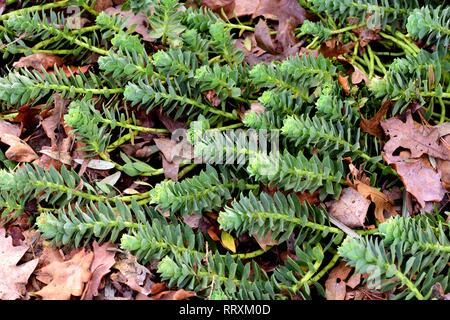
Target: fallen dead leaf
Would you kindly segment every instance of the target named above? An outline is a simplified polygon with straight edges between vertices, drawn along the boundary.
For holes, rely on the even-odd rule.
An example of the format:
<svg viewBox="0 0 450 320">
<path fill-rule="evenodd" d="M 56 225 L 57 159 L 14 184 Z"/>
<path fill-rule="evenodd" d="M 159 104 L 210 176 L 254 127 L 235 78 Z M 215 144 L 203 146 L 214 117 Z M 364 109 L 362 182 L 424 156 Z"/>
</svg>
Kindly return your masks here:
<svg viewBox="0 0 450 320">
<path fill-rule="evenodd" d="M 43 282 L 47 285 L 35 294 L 40 296 L 45 300 L 69 300 L 73 296 L 79 297 L 83 294 L 83 290 L 85 285 L 89 280 L 91 276 L 89 269 L 92 263 L 94 256 L 94 252 L 88 252 L 83 248 L 70 259 L 66 261 L 54 261 L 37 271 L 37 276 L 38 280 Z"/>
<path fill-rule="evenodd" d="M 112 0 L 96 0 L 95 2 L 94 9 L 95 11 L 100 12 L 105 10 L 113 6 L 113 4 L 114 4 Z"/>
<path fill-rule="evenodd" d="M 257 235 L 253 235 L 256 241 L 263 250 L 265 250 L 270 246 L 277 245 L 278 243 L 278 241 L 277 241 L 272 238 L 272 234 L 270 230 L 269 232 L 266 233 L 264 237 L 262 237 L 262 238 Z"/>
<path fill-rule="evenodd" d="M 391 118 L 381 122 L 381 125 L 384 131 L 390 138 L 385 144 L 384 149 L 388 163 L 392 163 L 394 160 L 394 154 L 398 148 L 408 149 L 411 153 L 411 158 L 419 158 L 425 154 L 445 160 L 450 160 L 450 150 L 440 142 L 440 134 L 438 128 L 430 128 L 418 123 L 413 120 L 411 112 L 407 112 L 406 123 L 397 118 Z"/>
<path fill-rule="evenodd" d="M 55 55 L 40 53 L 36 53 L 25 57 L 20 58 L 18 61 L 13 64 L 13 68 L 25 68 L 29 67 L 40 71 L 42 68 L 46 70 L 52 69 L 56 66 L 60 66 L 63 65 L 63 60 L 59 57 Z"/>
<path fill-rule="evenodd" d="M 371 202 L 353 188 L 344 188 L 339 199 L 327 203 L 329 211 L 330 216 L 331 216 L 350 228 L 357 227 L 362 227 L 364 223 L 370 203 Z"/>
<path fill-rule="evenodd" d="M 347 95 L 350 93 L 350 87 L 348 79 L 348 76 L 344 76 L 340 74 L 338 74 L 338 82 L 339 84 Z"/>
<path fill-rule="evenodd" d="M 349 53 L 354 47 L 354 42 L 350 42 L 343 44 L 339 41 L 337 37 L 334 37 L 322 43 L 320 47 L 319 52 L 323 54 L 324 56 L 328 58 L 337 57 L 346 53 Z"/>
<path fill-rule="evenodd" d="M 33 149 L 26 143 L 15 135 L 7 134 L 8 133 L 0 135 L 0 141 L 10 146 L 6 152 L 5 151 L 5 156 L 9 159 L 18 162 L 31 162 L 39 158 Z"/>
<path fill-rule="evenodd" d="M 346 283 L 345 281 L 353 269 L 345 264 L 345 262 L 341 262 L 340 264 L 332 269 L 325 283 L 326 295 L 327 300 L 345 300 L 346 294 Z"/>
<path fill-rule="evenodd" d="M 91 277 L 87 284 L 84 292 L 81 299 L 84 300 L 91 300 L 93 297 L 98 296 L 98 290 L 102 279 L 105 275 L 109 273 L 111 268 L 115 263 L 115 251 L 112 251 L 117 248 L 114 244 L 110 243 L 106 243 L 100 246 L 97 244 L 96 240 L 93 244 L 93 248 L 94 258 L 90 267 Z"/>
<path fill-rule="evenodd" d="M 255 36 L 256 44 L 262 49 L 272 54 L 277 54 L 281 52 L 277 49 L 275 44 L 270 34 L 270 32 L 269 27 L 268 27 L 266 22 L 262 19 L 261 18 L 257 24 L 256 23 L 255 30 Z"/>
<path fill-rule="evenodd" d="M 196 293 L 192 291 L 188 291 L 181 289 L 174 291 L 164 291 L 150 297 L 148 298 L 151 300 L 183 300 L 196 296 Z"/>
<path fill-rule="evenodd" d="M 384 117 L 393 104 L 390 100 L 385 100 L 382 104 L 380 108 L 377 112 L 372 118 L 368 119 L 365 119 L 361 114 L 361 119 L 360 126 L 363 132 L 369 133 L 370 134 L 376 137 L 381 138 L 383 134 L 383 132 L 382 128 L 380 124 L 381 121 Z"/>
<path fill-rule="evenodd" d="M 65 108 L 68 102 L 60 97 L 59 93 L 54 95 L 54 108 L 51 110 L 50 115 L 41 121 L 42 128 L 51 141 L 52 146 L 57 146 L 58 142 L 57 135 L 55 132 L 61 125 L 63 122 L 63 117 L 65 112 Z"/>
<path fill-rule="evenodd" d="M 370 81 L 367 75 L 361 70 L 357 67 L 353 65 L 354 70 L 351 75 L 351 78 L 352 84 L 358 84 L 364 81 L 366 85 L 369 85 Z"/>
<path fill-rule="evenodd" d="M 25 287 L 31 274 L 32 274 L 40 259 L 35 259 L 19 265 L 17 265 L 30 246 L 25 245 L 13 246 L 11 237 L 6 237 L 6 231 L 2 227 L 0 230 L 0 300 L 13 300 L 21 298 L 25 293 L 26 288 Z"/>
<path fill-rule="evenodd" d="M 119 15 L 121 18 L 126 20 L 126 25 L 128 30 L 133 30 L 137 33 L 141 35 L 143 40 L 149 42 L 153 42 L 156 40 L 149 36 L 149 22 L 147 17 L 144 13 L 135 14 L 131 11 L 124 11 L 114 7 L 111 7 L 104 10 L 105 13 L 112 16 L 115 15 Z"/>
<path fill-rule="evenodd" d="M 379 222 L 383 222 L 385 219 L 384 214 L 385 210 L 390 215 L 388 217 L 398 215 L 394 208 L 393 204 L 387 196 L 382 192 L 375 188 L 370 186 L 370 179 L 366 176 L 362 170 L 358 170 L 353 164 L 349 164 L 351 179 L 347 178 L 348 185 L 352 187 L 358 191 L 362 195 L 367 199 L 371 200 L 375 206 L 375 217 Z"/>
<path fill-rule="evenodd" d="M 146 277 L 151 273 L 146 267 L 141 265 L 137 262 L 137 258 L 129 253 L 121 254 L 117 257 L 117 260 L 113 267 L 120 272 L 112 275 L 111 274 L 111 278 L 117 281 L 125 284 L 133 290 L 147 296 L 151 293 L 151 289 L 147 289 L 143 287 Z"/>
<path fill-rule="evenodd" d="M 423 209 L 428 201 L 438 202 L 442 200 L 445 195 L 446 191 L 442 186 L 440 174 L 432 167 L 427 157 L 415 159 L 410 158 L 409 152 L 403 150 L 399 156 L 395 158 L 395 161 L 391 161 L 390 163 L 397 172 L 400 178 L 405 186 L 406 190 L 414 196 Z M 388 163 L 393 158 L 385 158 Z"/>
<path fill-rule="evenodd" d="M 19 126 L 8 122 L 3 120 L 0 120 L 0 136 L 4 134 L 8 134 L 19 137 L 21 133 L 21 130 Z"/>
<path fill-rule="evenodd" d="M 384 149 L 383 158 L 396 170 L 405 186 L 406 190 L 414 196 L 423 209 L 428 201 L 438 202 L 442 200 L 446 192 L 441 182 L 441 175 L 430 163 L 428 156 L 447 161 L 450 159 L 450 151 L 446 145 L 441 140 L 439 128 L 430 128 L 413 121 L 411 112 L 407 112 L 406 117 L 406 123 L 396 118 L 392 118 L 381 122 L 381 126 L 385 132 L 390 138 L 385 144 Z"/>
<path fill-rule="evenodd" d="M 235 0 L 202 0 L 202 5 L 207 7 L 211 9 L 213 11 L 219 14 L 221 14 L 223 8 L 223 11 L 227 16 L 232 15 L 235 5 Z"/>
</svg>

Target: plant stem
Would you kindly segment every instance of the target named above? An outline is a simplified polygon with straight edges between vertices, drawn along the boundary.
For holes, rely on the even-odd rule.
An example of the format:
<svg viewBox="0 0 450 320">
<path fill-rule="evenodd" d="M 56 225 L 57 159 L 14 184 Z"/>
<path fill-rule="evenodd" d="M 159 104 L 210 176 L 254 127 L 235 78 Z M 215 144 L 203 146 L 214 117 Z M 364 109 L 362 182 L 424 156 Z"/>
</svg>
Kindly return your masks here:
<svg viewBox="0 0 450 320">
<path fill-rule="evenodd" d="M 35 45 L 32 49 L 39 49 L 46 46 L 51 44 L 61 39 L 60 38 L 59 36 L 55 36 L 55 37 L 50 38 L 40 42 Z M 70 33 L 78 35 L 85 33 L 90 32 L 92 32 L 100 29 L 100 27 L 96 25 L 93 26 L 85 27 L 80 29 L 74 30 Z"/>
<path fill-rule="evenodd" d="M 189 165 L 188 166 L 181 170 L 178 174 L 178 179 L 180 179 L 184 176 L 189 172 L 195 168 L 198 165 L 194 163 Z"/>
<path fill-rule="evenodd" d="M 393 36 L 387 34 L 383 32 L 378 33 L 384 38 L 390 40 L 396 44 L 404 50 L 405 52 L 410 54 L 414 56 L 416 53 L 410 46 L 403 41 Z"/>
<path fill-rule="evenodd" d="M 83 88 L 64 85 L 53 84 L 49 85 L 47 84 L 39 83 L 34 85 L 36 86 L 36 87 L 43 90 L 48 89 L 60 92 L 72 92 L 80 94 L 84 94 L 105 95 L 111 95 L 116 94 L 123 93 L 124 89 L 122 88 L 104 88 L 100 89 L 96 88 Z"/>
<path fill-rule="evenodd" d="M 87 11 L 94 16 L 98 16 L 99 13 L 88 5 L 84 0 L 82 3 L 82 7 Z"/>
<path fill-rule="evenodd" d="M 340 257 L 338 253 L 336 253 L 332 258 L 328 264 L 307 283 L 310 284 L 310 285 L 318 282 L 331 268 L 335 265 L 339 258 Z"/>
<path fill-rule="evenodd" d="M 374 75 L 375 65 L 375 60 L 374 55 L 371 49 L 370 45 L 367 45 L 368 52 L 369 58 L 369 79 L 372 79 Z"/>
<path fill-rule="evenodd" d="M 260 249 L 252 252 L 246 253 L 237 254 L 233 254 L 232 256 L 239 259 L 249 259 L 257 257 L 264 254 L 265 253 L 273 247 L 271 246 L 267 246 L 265 250 L 264 249 Z"/>
<path fill-rule="evenodd" d="M 115 122 L 111 120 L 102 118 L 101 121 L 102 122 L 109 125 L 112 125 L 128 129 L 135 131 L 143 132 L 156 133 L 169 133 L 169 130 L 165 129 L 157 128 L 144 127 L 130 124 L 121 122 Z"/>
<path fill-rule="evenodd" d="M 362 24 L 355 25 L 351 25 L 340 29 L 334 30 L 332 30 L 331 34 L 333 35 L 346 32 L 351 30 L 360 28 L 365 26 L 366 24 L 364 23 L 360 23 Z"/>
<path fill-rule="evenodd" d="M 6 20 L 15 15 L 21 15 L 21 14 L 33 12 L 46 10 L 56 8 L 63 7 L 69 4 L 70 0 L 62 0 L 64 1 L 60 1 L 52 3 L 48 3 L 46 4 L 33 6 L 16 10 L 3 15 L 0 15 L 0 21 L 2 21 Z"/>
</svg>

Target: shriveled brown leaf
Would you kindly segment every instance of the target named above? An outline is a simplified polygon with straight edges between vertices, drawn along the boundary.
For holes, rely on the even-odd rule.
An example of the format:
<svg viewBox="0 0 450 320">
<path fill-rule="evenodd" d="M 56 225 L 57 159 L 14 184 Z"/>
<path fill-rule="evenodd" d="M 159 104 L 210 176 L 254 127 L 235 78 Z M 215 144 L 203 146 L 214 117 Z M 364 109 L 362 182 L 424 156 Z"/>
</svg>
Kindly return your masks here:
<svg viewBox="0 0 450 320">
<path fill-rule="evenodd" d="M 163 155 L 162 159 L 162 163 L 165 177 L 170 179 L 173 181 L 178 181 L 179 166 L 179 162 L 169 162 Z"/>
<path fill-rule="evenodd" d="M 102 279 L 105 275 L 109 273 L 111 268 L 115 263 L 115 250 L 116 246 L 111 243 L 105 243 L 100 246 L 95 240 L 93 246 L 94 258 L 90 267 L 91 277 L 86 287 L 81 300 L 91 300 L 93 297 L 98 296 L 98 290 Z"/>
<path fill-rule="evenodd" d="M 78 252 L 70 259 L 66 261 L 54 261 L 37 271 L 37 276 L 39 280 L 47 284 L 47 285 L 35 294 L 40 296 L 45 300 L 69 300 L 73 296 L 78 297 L 82 295 L 85 284 L 88 282 L 91 276 L 90 267 L 94 257 L 94 252 L 88 252 L 84 249 Z M 51 278 L 50 282 L 47 281 Z"/>
<path fill-rule="evenodd" d="M 158 118 L 162 123 L 169 131 L 173 133 L 175 131 L 179 129 L 186 129 L 188 125 L 184 122 L 175 120 L 171 117 L 167 116 L 162 107 L 157 112 Z"/>
<path fill-rule="evenodd" d="M 395 210 L 386 195 L 385 195 L 377 189 L 359 181 L 355 181 L 355 187 L 357 191 L 361 194 L 367 199 L 371 200 L 375 205 L 375 218 L 380 222 L 384 222 L 385 218 L 383 212 L 386 210 L 392 216 L 398 214 Z"/>
<path fill-rule="evenodd" d="M 432 167 L 427 157 L 424 157 L 416 159 L 410 157 L 408 152 L 402 152 L 400 156 L 395 157 L 395 161 L 390 162 L 390 163 L 397 172 L 400 178 L 405 186 L 406 190 L 414 196 L 423 209 L 428 201 L 438 202 L 442 200 L 445 195 L 446 191 L 443 187 L 440 179 L 441 177 L 439 173 Z M 393 159 L 391 158 L 387 159 L 385 155 L 385 158 L 388 163 Z"/>
<path fill-rule="evenodd" d="M 295 19 L 295 21 L 291 21 L 288 23 L 296 23 L 297 25 L 301 23 L 305 20 L 306 11 L 302 8 L 297 0 L 260 0 L 258 5 L 253 14 L 253 18 L 263 15 L 274 15 L 276 20 L 277 20 L 281 23 L 291 18 Z"/>
<path fill-rule="evenodd" d="M 17 265 L 30 246 L 25 245 L 13 246 L 11 237 L 6 237 L 6 230 L 0 227 L 0 300 L 13 300 L 21 298 L 25 293 L 26 289 L 25 287 L 31 274 L 32 274 L 40 259 L 35 259 L 19 265 Z"/>
<path fill-rule="evenodd" d="M 5 151 L 5 156 L 9 159 L 18 162 L 31 162 L 39 158 L 35 152 L 29 145 L 16 136 L 7 133 L 0 136 L 0 141 L 10 146 L 6 152 Z"/>
<path fill-rule="evenodd" d="M 447 189 L 447 191 L 450 191 L 450 161 L 446 161 L 438 159 L 437 162 L 437 169 L 441 177 L 441 180 L 443 187 Z"/>
<path fill-rule="evenodd" d="M 202 5 L 207 7 L 213 11 L 219 13 L 219 14 L 223 11 L 227 16 L 232 15 L 235 5 L 235 0 L 202 0 Z"/>
<path fill-rule="evenodd" d="M 345 300 L 346 292 L 346 283 L 345 281 L 353 269 L 345 264 L 345 262 L 341 262 L 340 264 L 332 269 L 325 283 L 326 295 L 327 300 Z"/>
<path fill-rule="evenodd" d="M 393 155 L 397 149 L 401 148 L 410 150 L 412 158 L 419 158 L 425 154 L 445 160 L 450 160 L 450 150 L 445 145 L 441 143 L 439 130 L 435 128 L 430 128 L 414 121 L 410 112 L 407 113 L 406 123 L 397 118 L 391 118 L 381 122 L 381 125 L 384 131 L 390 138 L 385 144 L 384 149 L 388 163 L 391 163 L 395 160 Z"/>
<path fill-rule="evenodd" d="M 338 74 L 338 82 L 341 87 L 347 95 L 350 93 L 350 87 L 349 83 L 348 76 L 344 76 L 340 74 Z"/>
<path fill-rule="evenodd" d="M 373 41 L 377 41 L 381 39 L 379 32 L 381 30 L 374 30 L 363 27 L 355 29 L 351 30 L 357 35 L 358 35 L 359 41 L 360 46 L 363 47 L 368 46 L 366 45 Z"/>
<path fill-rule="evenodd" d="M 302 8 L 297 0 L 260 0 L 259 4 L 254 13 L 253 14 L 253 18 L 263 15 L 273 14 L 279 22 L 277 33 L 277 40 L 281 45 L 284 51 L 288 50 L 291 47 L 297 42 L 294 32 L 295 28 L 305 20 L 306 11 Z"/>
<path fill-rule="evenodd" d="M 350 228 L 357 227 L 362 227 L 364 223 L 370 203 L 366 198 L 353 188 L 344 188 L 339 199 L 328 203 L 328 209 L 330 216 L 331 216 Z"/>
<path fill-rule="evenodd" d="M 407 112 L 406 123 L 396 118 L 392 118 L 381 122 L 384 131 L 390 137 L 389 141 L 385 144 L 383 156 L 387 163 L 391 165 L 398 173 L 405 186 L 406 190 L 414 196 L 422 208 L 425 208 L 427 202 L 433 201 L 438 202 L 442 200 L 446 192 L 441 183 L 441 175 L 430 163 L 427 156 L 431 156 L 438 159 L 448 161 L 450 157 L 450 151 L 446 143 L 441 140 L 439 128 L 430 128 L 413 121 L 411 112 Z"/>
<path fill-rule="evenodd" d="M 95 2 L 94 11 L 95 9 L 98 13 L 99 12 L 103 11 L 113 6 L 114 4 L 112 0 L 96 0 Z"/>
<path fill-rule="evenodd" d="M 14 136 L 19 137 L 21 133 L 21 130 L 19 126 L 3 120 L 0 120 L 0 136 L 4 134 L 9 134 Z"/>
<path fill-rule="evenodd" d="M 210 102 L 212 106 L 217 107 L 221 104 L 221 101 L 216 92 L 217 91 L 212 90 L 208 90 L 203 93 L 206 99 Z"/>
<path fill-rule="evenodd" d="M 358 84 L 362 82 L 363 80 L 365 83 L 365 84 L 369 85 L 370 81 L 367 75 L 361 70 L 357 67 L 353 65 L 354 70 L 351 75 L 351 78 L 352 84 Z"/>
<path fill-rule="evenodd" d="M 122 18 L 126 20 L 127 30 L 133 30 L 137 33 L 141 35 L 143 40 L 149 42 L 153 42 L 156 40 L 149 36 L 149 23 L 148 18 L 145 14 L 141 13 L 135 14 L 131 11 L 125 11 L 118 9 L 114 7 L 111 7 L 104 10 L 105 13 L 112 16 L 114 15 L 118 15 Z"/>
<path fill-rule="evenodd" d="M 383 134 L 383 132 L 382 128 L 380 124 L 381 120 L 383 119 L 387 112 L 391 107 L 393 103 L 389 100 L 385 100 L 387 101 L 383 102 L 380 108 L 377 112 L 372 118 L 368 119 L 365 119 L 361 114 L 361 121 L 360 126 L 362 130 L 362 131 L 370 134 L 376 137 L 381 138 Z"/>
<path fill-rule="evenodd" d="M 125 284 L 132 289 L 142 294 L 147 295 L 151 293 L 151 289 L 147 289 L 143 287 L 145 282 L 146 277 L 151 273 L 145 266 L 143 266 L 137 262 L 137 258 L 129 253 L 121 254 L 116 258 L 117 262 L 112 266 L 120 272 L 110 277 L 115 280 Z"/>
<path fill-rule="evenodd" d="M 343 44 L 341 43 L 337 37 L 334 37 L 322 43 L 320 47 L 319 52 L 323 54 L 324 56 L 329 58 L 336 57 L 351 52 L 351 51 L 354 47 L 354 42 L 350 42 Z"/>
<path fill-rule="evenodd" d="M 277 241 L 273 239 L 271 231 L 269 231 L 263 236 L 265 237 L 261 237 L 256 234 L 253 235 L 253 236 L 259 245 L 263 250 L 266 250 L 267 247 L 277 245 L 278 243 Z"/>
<path fill-rule="evenodd" d="M 55 55 L 40 53 L 36 53 L 25 57 L 20 58 L 18 61 L 14 62 L 13 67 L 16 68 L 32 68 L 37 70 L 41 70 L 43 68 L 46 70 L 55 68 L 53 66 L 59 66 L 63 65 L 63 60 L 59 57 Z"/>
<path fill-rule="evenodd" d="M 186 215 L 183 215 L 183 220 L 189 227 L 194 228 L 198 228 L 201 220 L 203 219 L 203 215 L 201 214 L 190 214 Z"/>
<path fill-rule="evenodd" d="M 61 98 L 60 94 L 54 94 L 54 102 L 55 106 L 51 111 L 49 116 L 42 120 L 41 124 L 46 134 L 52 142 L 52 146 L 57 146 L 57 136 L 55 132 L 61 125 L 63 122 L 63 116 L 65 112 L 65 106 L 67 105 L 67 101 Z"/>
<path fill-rule="evenodd" d="M 192 291 L 188 291 L 181 289 L 178 290 L 174 291 L 164 291 L 150 297 L 149 296 L 150 300 L 183 300 L 196 296 L 196 293 Z"/>
<path fill-rule="evenodd" d="M 277 54 L 281 52 L 277 49 L 273 39 L 272 38 L 270 34 L 270 31 L 268 27 L 266 22 L 262 19 L 261 18 L 257 24 L 256 23 L 255 30 L 255 39 L 258 46 L 262 49 L 272 54 Z"/>
</svg>

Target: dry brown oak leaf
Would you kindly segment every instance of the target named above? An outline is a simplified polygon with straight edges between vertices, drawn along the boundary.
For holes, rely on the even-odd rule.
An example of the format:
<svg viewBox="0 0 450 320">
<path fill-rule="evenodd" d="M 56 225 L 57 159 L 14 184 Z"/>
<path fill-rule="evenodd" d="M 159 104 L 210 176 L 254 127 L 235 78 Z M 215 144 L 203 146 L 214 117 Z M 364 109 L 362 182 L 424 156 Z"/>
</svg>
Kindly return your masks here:
<svg viewBox="0 0 450 320">
<path fill-rule="evenodd" d="M 40 259 L 35 259 L 19 265 L 17 265 L 29 247 L 28 245 L 12 246 L 12 237 L 6 237 L 6 233 L 5 229 L 0 229 L 0 300 L 13 300 L 21 298 L 26 291 L 25 287 L 28 281 L 28 279 L 36 267 Z"/>
<path fill-rule="evenodd" d="M 390 138 L 384 147 L 384 151 L 386 154 L 386 159 L 388 163 L 395 161 L 392 157 L 395 152 L 398 148 L 408 149 L 411 153 L 411 158 L 420 158 L 422 155 L 427 154 L 435 158 L 446 160 L 450 160 L 450 150 L 440 142 L 440 133 L 438 128 L 430 128 L 422 125 L 413 120 L 411 113 L 407 114 L 406 123 L 396 118 L 391 118 L 381 122 L 381 125 L 384 131 Z"/>
<path fill-rule="evenodd" d="M 84 249 L 78 252 L 69 260 L 63 261 L 62 257 L 37 271 L 37 279 L 47 284 L 47 285 L 35 294 L 40 296 L 45 300 L 69 300 L 73 296 L 80 297 L 83 293 L 84 287 L 91 277 L 90 267 L 94 257 L 94 252 L 88 252 Z"/>
<path fill-rule="evenodd" d="M 430 128 L 413 121 L 410 111 L 407 115 L 406 122 L 403 122 L 399 119 L 393 118 L 380 122 L 384 131 L 390 138 L 384 147 L 384 152 L 383 156 L 387 163 L 393 166 L 398 173 L 408 192 L 413 194 L 423 209 L 427 201 L 441 201 L 445 194 L 445 190 L 442 185 L 440 175 L 431 165 L 426 155 L 439 159 L 446 160 L 450 160 L 450 150 L 441 140 L 441 134 L 438 128 Z"/>
</svg>

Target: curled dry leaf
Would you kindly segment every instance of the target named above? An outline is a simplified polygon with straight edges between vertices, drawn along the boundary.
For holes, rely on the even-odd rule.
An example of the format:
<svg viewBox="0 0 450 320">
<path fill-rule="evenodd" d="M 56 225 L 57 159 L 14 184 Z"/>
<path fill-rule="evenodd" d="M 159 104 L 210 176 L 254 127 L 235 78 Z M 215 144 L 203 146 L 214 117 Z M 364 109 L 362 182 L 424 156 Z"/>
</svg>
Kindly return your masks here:
<svg viewBox="0 0 450 320">
<path fill-rule="evenodd" d="M 63 66 L 63 60 L 59 57 L 55 55 L 40 53 L 36 53 L 25 57 L 20 58 L 18 61 L 13 64 L 13 68 L 32 68 L 40 71 L 42 68 L 46 70 L 52 69 L 56 66 Z"/>
<path fill-rule="evenodd" d="M 437 164 L 437 169 L 441 177 L 441 181 L 444 188 L 446 188 L 447 191 L 450 191 L 450 161 L 446 161 L 438 159 Z"/>
<path fill-rule="evenodd" d="M 114 4 L 112 0 L 96 0 L 95 3 L 94 10 L 98 12 L 100 12 L 105 10 L 113 6 Z"/>
<path fill-rule="evenodd" d="M 409 150 L 412 158 L 420 158 L 424 153 L 433 157 L 445 160 L 450 160 L 450 151 L 440 140 L 440 131 L 436 128 L 430 128 L 420 124 L 413 120 L 411 112 L 407 112 L 406 123 L 397 118 L 391 118 L 381 122 L 381 125 L 384 131 L 390 138 L 386 143 L 384 147 L 384 151 L 389 163 L 395 160 L 394 152 L 400 148 Z"/>
<path fill-rule="evenodd" d="M 323 54 L 324 56 L 329 58 L 336 57 L 351 52 L 351 51 L 354 47 L 354 42 L 349 42 L 345 44 L 341 43 L 338 38 L 334 37 L 322 43 L 320 47 L 319 52 Z"/>
<path fill-rule="evenodd" d="M 371 200 L 375 205 L 375 218 L 380 222 L 384 222 L 385 218 L 384 217 L 384 212 L 385 210 L 392 216 L 396 215 L 397 213 L 390 202 L 387 196 L 375 188 L 360 181 L 355 181 L 354 186 L 358 192 L 362 195 L 367 199 Z"/>
<path fill-rule="evenodd" d="M 441 175 L 430 163 L 428 156 L 447 161 L 450 159 L 450 150 L 441 140 L 439 128 L 430 128 L 413 121 L 411 112 L 407 112 L 406 123 L 396 118 L 392 118 L 381 122 L 381 125 L 386 134 L 390 137 L 389 141 L 385 144 L 383 156 L 387 163 L 391 165 L 396 170 L 405 186 L 406 190 L 414 196 L 423 209 L 425 208 L 426 202 L 433 201 L 437 202 L 442 200 L 446 192 L 441 183 Z"/>
<path fill-rule="evenodd" d="M 105 275 L 109 273 L 111 268 L 115 263 L 115 252 L 116 246 L 111 243 L 104 243 L 100 247 L 96 241 L 93 244 L 93 248 L 94 258 L 90 267 L 91 277 L 86 287 L 82 297 L 83 300 L 91 300 L 93 297 L 98 295 L 98 290 L 102 279 Z"/>
<path fill-rule="evenodd" d="M 16 136 L 7 133 L 0 136 L 0 141 L 10 146 L 5 153 L 6 157 L 11 160 L 18 162 L 31 162 L 39 158 L 35 152 L 29 145 Z"/>
<path fill-rule="evenodd" d="M 357 67 L 353 65 L 354 70 L 351 75 L 351 78 L 352 84 L 358 84 L 364 81 L 366 85 L 370 85 L 370 81 L 368 77 L 362 70 Z"/>
<path fill-rule="evenodd" d="M 146 267 L 139 264 L 136 257 L 127 252 L 127 253 L 119 255 L 117 261 L 113 267 L 119 271 L 119 273 L 114 274 L 110 277 L 112 279 L 125 284 L 133 290 L 145 295 L 151 294 L 151 289 L 147 289 L 142 286 L 144 286 L 146 277 L 151 273 Z"/>
<path fill-rule="evenodd" d="M 349 164 L 351 177 L 352 175 L 352 180 L 347 179 L 348 184 L 355 189 L 362 195 L 367 199 L 371 200 L 375 206 L 375 217 L 379 222 L 383 222 L 385 220 L 384 215 L 384 211 L 388 212 L 390 216 L 398 215 L 394 208 L 393 204 L 387 195 L 386 195 L 374 187 L 370 186 L 370 179 L 364 175 L 363 171 L 358 170 L 353 164 Z"/>
<path fill-rule="evenodd" d="M 164 291 L 150 297 L 148 298 L 151 300 L 183 300 L 196 296 L 196 293 L 192 291 L 188 291 L 181 289 L 174 291 Z"/>
<path fill-rule="evenodd" d="M 277 49 L 275 44 L 270 34 L 270 31 L 268 27 L 266 22 L 262 19 L 261 18 L 255 27 L 255 39 L 258 46 L 262 49 L 272 54 L 278 54 L 279 52 Z"/>
<path fill-rule="evenodd" d="M 361 117 L 361 121 L 360 126 L 362 130 L 363 131 L 372 135 L 376 137 L 381 138 L 383 134 L 383 132 L 382 128 L 380 124 L 381 121 L 384 117 L 393 104 L 391 100 L 385 100 L 387 101 L 383 102 L 380 108 L 377 112 L 372 118 L 368 119 L 365 119 L 362 114 Z"/>
<path fill-rule="evenodd" d="M 335 200 L 328 203 L 327 202 L 330 216 L 336 219 L 341 222 L 345 225 L 352 228 L 355 227 L 362 227 L 364 223 L 370 203 L 370 201 L 357 191 L 352 188 L 344 188 L 339 199 L 340 200 Z"/>
<path fill-rule="evenodd" d="M 442 186 L 440 174 L 432 167 L 426 156 L 418 159 L 410 158 L 409 152 L 404 151 L 396 158 L 395 162 L 391 162 L 392 166 L 396 170 L 406 189 L 410 193 L 414 196 L 423 209 L 428 201 L 438 202 L 442 200 L 445 195 L 446 191 Z M 389 160 L 385 157 L 387 161 Z"/>
<path fill-rule="evenodd" d="M 11 237 L 6 237 L 6 230 L 2 228 L 0 230 L 0 300 L 13 300 L 21 298 L 24 293 L 25 295 L 25 287 L 28 281 L 28 279 L 36 267 L 40 259 L 35 259 L 19 265 L 17 265 L 30 246 L 25 245 L 13 246 Z"/>
<path fill-rule="evenodd" d="M 63 118 L 65 111 L 65 106 L 67 105 L 67 101 L 61 98 L 60 94 L 56 94 L 52 97 L 54 97 L 55 104 L 54 108 L 50 111 L 50 115 L 41 121 L 42 128 L 51 141 L 53 147 L 57 145 L 57 135 L 55 131 L 60 127 L 63 122 Z"/>
<path fill-rule="evenodd" d="M 19 126 L 8 122 L 3 120 L 0 120 L 0 136 L 4 134 L 8 134 L 19 137 L 21 133 L 21 130 Z"/>
<path fill-rule="evenodd" d="M 149 22 L 147 17 L 144 13 L 135 14 L 131 11 L 125 11 L 118 9 L 114 7 L 110 7 L 106 9 L 105 8 L 104 12 L 111 16 L 115 15 L 119 15 L 123 19 L 125 19 L 128 30 L 133 30 L 137 33 L 141 35 L 143 40 L 149 42 L 153 42 L 155 39 L 149 36 Z"/>
<path fill-rule="evenodd" d="M 73 296 L 82 296 L 85 284 L 90 280 L 91 274 L 90 267 L 94 257 L 94 253 L 82 249 L 70 259 L 66 261 L 54 261 L 37 271 L 37 278 L 41 281 L 47 284 L 47 285 L 35 294 L 40 296 L 45 300 L 69 300 Z"/>
<path fill-rule="evenodd" d="M 202 0 L 202 5 L 207 7 L 211 9 L 211 10 L 220 14 L 221 14 L 222 10 L 228 16 L 232 15 L 235 5 L 235 0 Z"/>
<path fill-rule="evenodd" d="M 346 281 L 345 281 L 353 269 L 345 264 L 345 262 L 341 262 L 339 265 L 332 269 L 325 283 L 326 295 L 327 300 L 345 300 L 346 294 Z"/>
<path fill-rule="evenodd" d="M 348 76 L 344 76 L 340 74 L 338 74 L 338 82 L 339 84 L 347 95 L 350 93 L 350 87 L 348 79 Z"/>
</svg>

